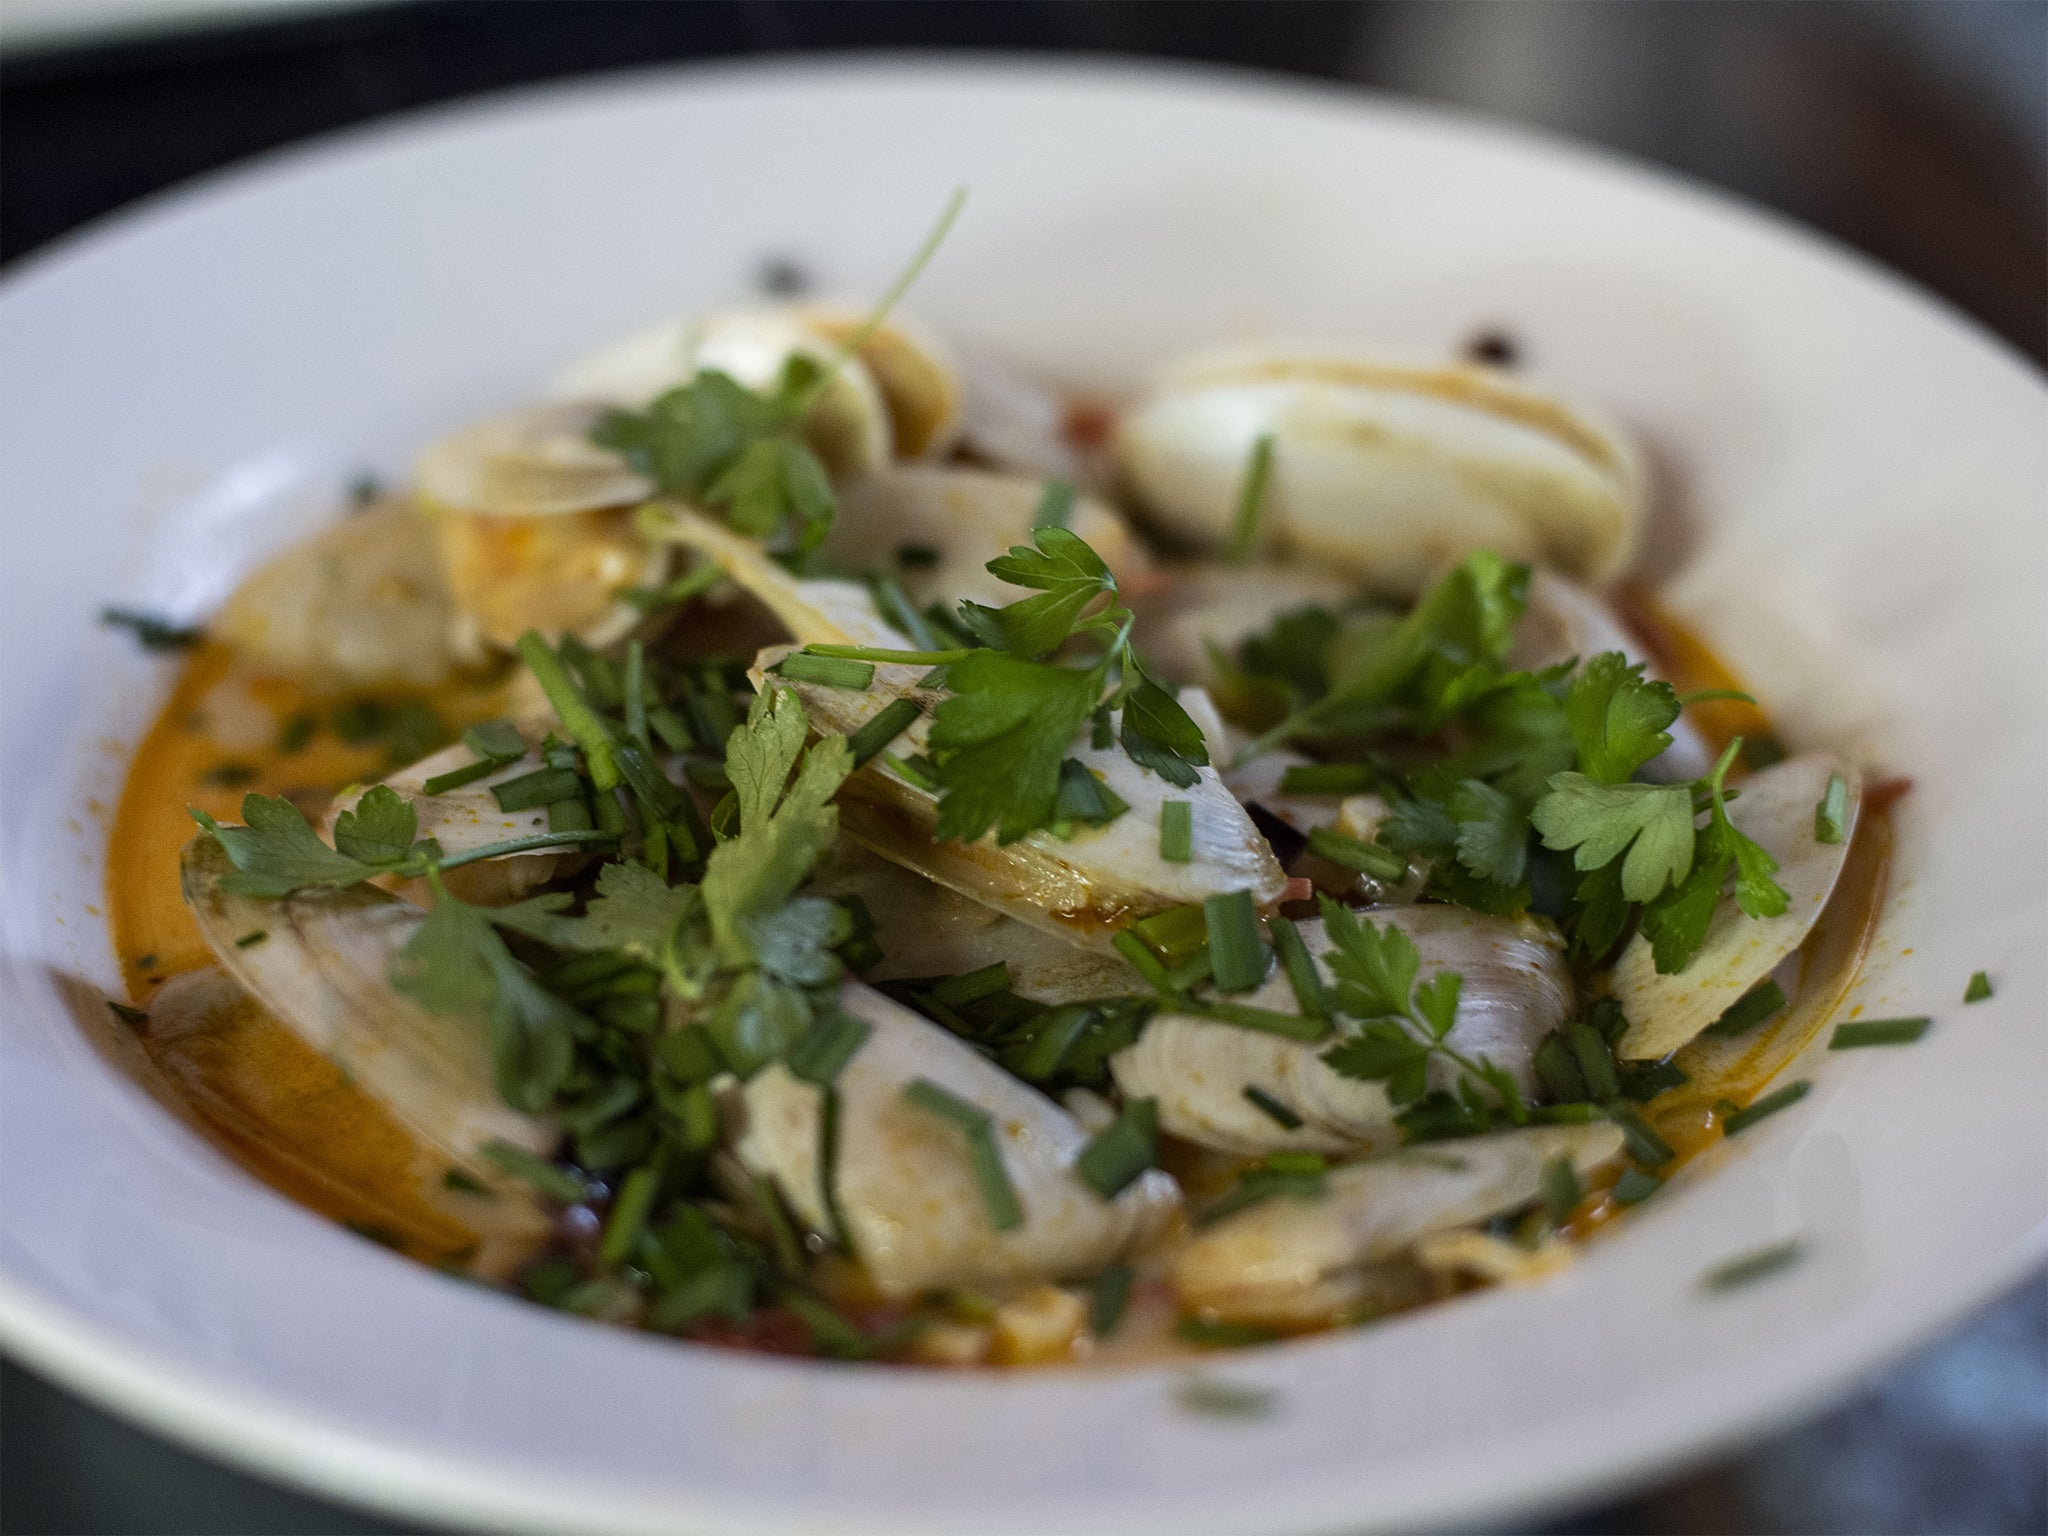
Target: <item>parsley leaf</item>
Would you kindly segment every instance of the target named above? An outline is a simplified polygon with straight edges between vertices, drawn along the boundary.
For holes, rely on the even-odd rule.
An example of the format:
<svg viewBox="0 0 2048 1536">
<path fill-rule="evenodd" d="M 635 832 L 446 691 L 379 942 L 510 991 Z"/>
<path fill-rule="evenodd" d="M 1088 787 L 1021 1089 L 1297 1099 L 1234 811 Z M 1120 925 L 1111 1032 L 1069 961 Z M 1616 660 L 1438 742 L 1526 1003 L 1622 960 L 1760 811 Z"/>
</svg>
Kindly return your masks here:
<svg viewBox="0 0 2048 1536">
<path fill-rule="evenodd" d="M 1105 563 L 1085 541 L 1062 527 L 1044 526 L 1032 530 L 1036 549 L 1019 545 L 986 565 L 989 572 L 1009 584 L 1034 589 L 1041 594 L 994 609 L 971 603 L 963 605 L 976 632 L 997 639 L 998 647 L 1026 660 L 1049 655 L 1070 637 L 1088 605 L 1101 596 L 1116 594 L 1116 582 Z"/>
<path fill-rule="evenodd" d="M 355 807 L 337 815 L 334 831 L 335 848 L 343 855 L 369 864 L 394 864 L 402 861 L 412 852 L 417 830 L 417 815 L 413 805 L 396 794 L 388 785 L 376 785 L 361 796 Z"/>
<path fill-rule="evenodd" d="M 585 950 L 619 949 L 648 961 L 661 961 L 679 924 L 700 909 L 698 890 L 688 886 L 671 886 L 660 876 L 638 862 L 609 862 L 598 872 L 596 894 L 580 919 L 563 919 L 552 935 L 538 935 L 562 946 Z"/>
<path fill-rule="evenodd" d="M 1199 780 L 1197 769 L 1211 761 L 1202 731 L 1175 697 L 1148 676 L 1140 673 L 1137 684 L 1125 696 L 1121 717 L 1120 741 L 1128 757 L 1179 788 L 1192 788 Z"/>
<path fill-rule="evenodd" d="M 1507 887 L 1519 886 L 1527 866 L 1529 819 L 1523 807 L 1506 794 L 1476 779 L 1465 779 L 1454 788 L 1444 808 L 1455 825 L 1455 849 L 1458 862 L 1477 877 Z"/>
<path fill-rule="evenodd" d="M 380 867 L 336 851 L 320 839 L 302 813 L 286 799 L 251 793 L 242 803 L 243 827 L 223 825 L 201 810 L 191 814 L 222 845 L 236 871 L 223 879 L 223 887 L 238 895 L 276 899 L 302 888 L 316 886 L 347 887 L 379 874 Z"/>
<path fill-rule="evenodd" d="M 1598 784 L 1625 784 L 1636 771 L 1670 746 L 1672 739 L 1666 728 L 1676 721 L 1681 710 L 1676 694 L 1667 682 L 1645 680 L 1643 664 L 1631 665 L 1622 653 L 1609 651 L 1594 656 L 1571 682 L 1564 708 L 1583 774 Z"/>
<path fill-rule="evenodd" d="M 1552 775 L 1549 793 L 1535 805 L 1530 818 L 1548 848 L 1574 851 L 1574 866 L 1584 872 L 1596 869 L 1627 853 L 1622 869 L 1622 894 L 1631 902 L 1649 902 L 1673 882 L 1684 878 L 1693 864 L 1695 836 L 1693 796 L 1691 785 L 1601 784 L 1575 771 Z"/>
<path fill-rule="evenodd" d="M 1078 671 L 983 650 L 953 662 L 948 669 L 952 694 L 935 708 L 927 746 L 943 793 L 934 837 L 971 842 L 994 825 L 1001 843 L 1013 842 L 1051 821 L 1056 810 L 1062 762 L 1099 701 L 1103 683 L 1099 670 Z"/>
</svg>

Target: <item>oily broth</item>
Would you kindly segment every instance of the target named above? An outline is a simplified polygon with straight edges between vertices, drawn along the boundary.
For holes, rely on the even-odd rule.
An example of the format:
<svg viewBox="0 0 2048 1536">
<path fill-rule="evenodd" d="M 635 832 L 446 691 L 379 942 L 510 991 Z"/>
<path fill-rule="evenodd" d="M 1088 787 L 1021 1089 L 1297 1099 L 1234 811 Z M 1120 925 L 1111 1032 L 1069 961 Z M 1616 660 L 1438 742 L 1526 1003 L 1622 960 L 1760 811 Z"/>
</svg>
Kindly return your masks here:
<svg viewBox="0 0 2048 1536">
<path fill-rule="evenodd" d="M 246 792 L 285 795 L 316 819 L 336 790 L 391 769 L 381 743 L 350 745 L 323 723 L 346 698 L 317 695 L 287 681 L 243 676 L 225 647 L 208 642 L 195 649 L 130 767 L 113 821 L 108 858 L 107 918 L 131 999 L 148 1009 L 171 979 L 214 963 L 179 890 L 179 852 L 196 832 L 189 806 L 233 822 Z M 255 1176 L 297 1202 L 428 1263 L 460 1265 L 477 1241 L 416 1141 L 331 1064 L 254 1002 L 244 997 L 229 1005 L 142 1028 L 139 1041 L 157 1072 L 222 1149 Z M 1646 1107 L 1646 1117 L 1677 1154 L 1669 1174 L 1719 1141 L 1718 1101 L 1748 1101 L 1813 1039 L 1853 985 L 1880 914 L 1892 844 L 1887 810 L 1866 806 L 1835 896 L 1800 951 L 1792 1003 L 1762 1030 L 1739 1041 L 1696 1041 L 1677 1058 L 1692 1080 Z M 1073 1357 L 1105 1364 L 1158 1362 L 1193 1352 L 1173 1334 L 1176 1310 L 1163 1274 L 1177 1224 L 1156 1250 L 1139 1258 L 1127 1320 L 1111 1341 L 1080 1340 Z M 1705 643 L 1661 610 L 1647 592 L 1634 588 L 1623 595 L 1623 613 L 1680 692 L 1741 686 Z M 429 691 L 394 691 L 382 697 L 428 703 L 451 733 L 507 712 L 504 679 L 472 676 Z M 1770 729 L 1762 710 L 1737 700 L 1694 705 L 1690 718 L 1717 751 L 1738 734 L 1754 738 Z M 1168 1145 L 1161 1160 L 1210 1192 L 1226 1186 L 1240 1164 L 1212 1153 Z M 1617 1172 L 1600 1176 L 1563 1231 L 1573 1241 L 1605 1228 L 1625 1209 L 1610 1194 Z M 1418 1278 L 1394 1305 L 1412 1305 L 1470 1288 L 1465 1282 Z M 324 726 L 297 751 L 285 751 L 279 733 L 299 715 L 319 718 Z M 779 1348 L 769 1337 L 737 1330 L 713 1340 L 742 1348 Z"/>
</svg>

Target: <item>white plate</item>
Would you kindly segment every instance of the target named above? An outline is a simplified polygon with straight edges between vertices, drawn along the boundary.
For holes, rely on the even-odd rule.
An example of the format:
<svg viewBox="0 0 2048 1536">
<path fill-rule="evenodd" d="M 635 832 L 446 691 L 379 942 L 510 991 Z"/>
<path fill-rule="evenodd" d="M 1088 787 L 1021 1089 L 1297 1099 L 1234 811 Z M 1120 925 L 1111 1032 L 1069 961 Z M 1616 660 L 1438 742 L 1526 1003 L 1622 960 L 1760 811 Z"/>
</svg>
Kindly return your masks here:
<svg viewBox="0 0 2048 1536">
<path fill-rule="evenodd" d="M 666 72 L 440 111 L 272 158 L 159 201 L 25 265 L 0 292 L 0 442 L 6 1013 L 0 1044 L 0 1338 L 26 1359 L 172 1435 L 341 1496 L 446 1519 L 611 1531 L 1271 1531 L 1455 1521 L 1591 1492 L 1801 1409 L 2016 1278 L 2048 1248 L 2048 1032 L 2043 1032 L 2048 706 L 2041 679 L 2048 396 L 2028 367 L 1936 304 L 1861 262 L 1724 201 L 1576 152 L 1356 96 L 1152 70 L 917 61 Z M 974 197 L 914 302 L 936 324 L 1082 382 L 1127 382 L 1174 348 L 1266 331 L 1449 348 L 1483 323 L 1509 326 L 1544 373 L 1611 404 L 1659 450 L 1681 602 L 1750 673 L 1798 740 L 1858 739 L 1917 784 L 1902 810 L 1898 893 L 1857 1002 L 1940 1019 L 1921 1046 L 1810 1061 L 1817 1088 L 1543 1286 L 1486 1294 L 1377 1328 L 1218 1359 L 1213 1375 L 1275 1390 L 1278 1411 L 1258 1422 L 1198 1417 L 1175 1405 L 1176 1372 L 947 1375 L 745 1358 L 598 1327 L 438 1278 L 312 1217 L 244 1177 L 97 1058 L 65 1000 L 115 982 L 98 906 L 103 814 L 166 672 L 91 624 L 107 598 L 203 613 L 256 554 L 309 527 L 358 467 L 400 468 L 424 437 L 527 392 L 589 341 L 743 291 L 763 256 L 789 254 L 842 292 L 878 288 L 958 182 Z M 1696 1277 L 1726 1256 L 1796 1232 L 1813 1257 L 1773 1283 L 1706 1300 Z M 1957 1006 L 1976 968 L 1999 978 L 1995 1001 Z"/>
</svg>

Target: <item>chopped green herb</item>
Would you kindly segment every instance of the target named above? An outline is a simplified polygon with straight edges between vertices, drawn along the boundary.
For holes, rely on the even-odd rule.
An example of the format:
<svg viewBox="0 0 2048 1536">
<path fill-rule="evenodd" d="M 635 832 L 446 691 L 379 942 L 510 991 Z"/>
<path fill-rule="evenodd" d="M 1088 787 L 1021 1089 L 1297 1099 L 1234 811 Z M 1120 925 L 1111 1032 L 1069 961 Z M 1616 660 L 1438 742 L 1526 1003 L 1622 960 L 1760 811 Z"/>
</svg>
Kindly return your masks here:
<svg viewBox="0 0 2048 1536">
<path fill-rule="evenodd" d="M 864 1020 L 843 1010 L 834 1009 L 819 1020 L 812 1029 L 786 1056 L 785 1064 L 791 1073 L 801 1079 L 823 1086 L 833 1083 L 846 1064 L 856 1055 L 871 1033 L 871 1026 Z"/>
<path fill-rule="evenodd" d="M 280 727 L 275 746 L 279 754 L 292 755 L 305 749 L 317 733 L 318 725 L 316 718 L 310 714 L 298 713 L 287 719 Z"/>
<path fill-rule="evenodd" d="M 180 625 L 161 616 L 119 607 L 108 607 L 101 610 L 100 621 L 104 626 L 129 630 L 140 645 L 147 651 L 167 651 L 187 648 L 197 644 L 203 637 L 203 630 L 197 627 Z"/>
<path fill-rule="evenodd" d="M 1848 809 L 1848 784 L 1842 775 L 1830 775 L 1822 800 L 1816 806 L 1814 824 L 1816 842 L 1827 844 L 1839 843 L 1843 840 Z"/>
<path fill-rule="evenodd" d="M 1077 759 L 1068 758 L 1061 764 L 1052 830 L 1061 835 L 1074 823 L 1098 827 L 1110 823 L 1128 811 L 1129 805 L 1110 788 L 1099 775 Z"/>
<path fill-rule="evenodd" d="M 525 1149 L 501 1140 L 492 1140 L 481 1148 L 482 1154 L 512 1176 L 520 1179 L 541 1193 L 565 1204 L 573 1204 L 582 1201 L 586 1192 L 584 1181 L 577 1175 Z"/>
<path fill-rule="evenodd" d="M 927 570 L 936 567 L 942 558 L 942 552 L 936 547 L 920 544 L 905 544 L 896 549 L 896 563 L 905 570 Z"/>
<path fill-rule="evenodd" d="M 481 1197 L 495 1198 L 495 1193 L 488 1185 L 466 1170 L 458 1166 L 450 1166 L 444 1172 L 442 1180 L 443 1187 L 449 1190 Z"/>
<path fill-rule="evenodd" d="M 1553 1226 L 1561 1226 L 1583 1198 L 1583 1187 L 1570 1157 L 1561 1155 L 1548 1160 L 1542 1169 L 1541 1180 L 1545 1216 Z"/>
<path fill-rule="evenodd" d="M 1628 1167 L 1615 1184 L 1613 1192 L 1617 1202 L 1624 1206 L 1631 1206 L 1641 1203 L 1664 1186 L 1662 1179 L 1633 1167 Z"/>
<path fill-rule="evenodd" d="M 1632 1158 L 1652 1168 L 1660 1167 L 1674 1160 L 1676 1153 L 1633 1107 L 1620 1100 L 1614 1100 L 1603 1106 L 1607 1118 L 1622 1130 L 1627 1150 Z"/>
<path fill-rule="evenodd" d="M 1214 1321 L 1188 1315 L 1178 1320 L 1174 1332 L 1178 1339 L 1201 1348 L 1237 1348 L 1271 1342 L 1282 1336 L 1277 1330 L 1259 1325 L 1228 1321 Z"/>
<path fill-rule="evenodd" d="M 802 650 L 787 655 L 771 669 L 776 674 L 792 681 L 809 683 L 850 691 L 866 691 L 872 684 L 876 669 L 873 663 L 811 654 Z"/>
<path fill-rule="evenodd" d="M 1744 1107 L 1736 1108 L 1727 1101 L 1721 1101 L 1724 1108 L 1722 1122 L 1724 1134 L 1730 1137 L 1738 1134 L 1771 1115 L 1796 1103 L 1810 1092 L 1811 1082 L 1800 1080 L 1786 1085 Z"/>
<path fill-rule="evenodd" d="M 1784 761 L 1788 755 L 1786 748 L 1775 736 L 1765 733 L 1749 739 L 1746 743 L 1743 754 L 1745 763 L 1753 771 L 1758 771 Z"/>
<path fill-rule="evenodd" d="M 1581 1020 L 1573 1020 L 1564 1024 L 1562 1033 L 1571 1050 L 1590 1099 L 1599 1103 L 1613 1098 L 1621 1092 L 1615 1062 L 1608 1044 L 1591 1024 Z"/>
<path fill-rule="evenodd" d="M 1341 866 L 1369 876 L 1384 883 L 1401 881 L 1407 876 L 1408 866 L 1405 858 L 1385 848 L 1364 842 L 1328 827 L 1314 827 L 1308 833 L 1308 846 L 1315 854 Z"/>
<path fill-rule="evenodd" d="M 1088 1318 L 1090 1332 L 1094 1337 L 1103 1338 L 1112 1335 L 1120 1324 L 1128 1308 L 1134 1274 L 1129 1266 L 1120 1264 L 1109 1267 L 1098 1276 L 1092 1289 Z"/>
<path fill-rule="evenodd" d="M 992 1226 L 999 1231 L 1010 1231 L 1023 1224 L 1024 1214 L 1004 1165 L 992 1118 L 983 1110 L 925 1078 L 917 1078 L 903 1088 L 903 1097 L 910 1103 L 954 1124 L 964 1133 L 979 1191 Z"/>
<path fill-rule="evenodd" d="M 1191 903 L 1156 912 L 1130 925 L 1128 931 L 1141 941 L 1161 960 L 1171 966 L 1193 959 L 1208 942 L 1205 910 L 1203 906 Z"/>
<path fill-rule="evenodd" d="M 238 937 L 234 942 L 234 946 L 238 949 L 247 949 L 263 943 L 269 936 L 267 930 L 254 930 Z"/>
<path fill-rule="evenodd" d="M 1327 1019 L 1303 1016 L 1245 1005 L 1182 997 L 1173 1002 L 1174 1011 L 1193 1017 L 1232 1025 L 1237 1027 L 1311 1043 L 1326 1039 L 1333 1028 Z"/>
<path fill-rule="evenodd" d="M 1155 991 L 1163 995 L 1170 995 L 1179 991 L 1166 967 L 1152 950 L 1130 928 L 1117 933 L 1112 940 L 1112 947 L 1132 966 Z"/>
<path fill-rule="evenodd" d="M 1275 447 L 1274 435 L 1267 433 L 1256 439 L 1249 454 L 1238 492 L 1226 557 L 1233 563 L 1244 563 L 1255 553 L 1260 540 L 1260 524 L 1264 513 Z"/>
<path fill-rule="evenodd" d="M 1285 1130 L 1298 1130 L 1304 1123 L 1301 1116 L 1266 1090 L 1256 1085 L 1247 1085 L 1243 1090 L 1243 1097 L 1256 1108 Z"/>
<path fill-rule="evenodd" d="M 1316 1019 L 1327 1019 L 1331 1011 L 1331 998 L 1314 957 L 1309 952 L 1297 926 L 1284 916 L 1269 919 L 1268 927 L 1277 953 L 1303 1016 Z"/>
<path fill-rule="evenodd" d="M 707 564 L 689 570 L 659 586 L 642 586 L 622 589 L 616 594 L 619 600 L 643 613 L 679 609 L 718 584 L 726 575 L 720 566 Z"/>
<path fill-rule="evenodd" d="M 1272 959 L 1261 937 L 1256 906 L 1249 891 L 1239 890 L 1208 897 L 1202 904 L 1214 985 L 1225 994 L 1253 991 L 1264 981 Z"/>
<path fill-rule="evenodd" d="M 1198 1214 L 1193 1224 L 1199 1229 L 1215 1224 L 1244 1209 L 1276 1197 L 1313 1201 L 1324 1197 L 1327 1163 L 1321 1154 L 1310 1152 L 1275 1152 L 1242 1170 L 1235 1185 Z"/>
<path fill-rule="evenodd" d="M 1925 1035 L 1932 1022 L 1931 1018 L 1922 1016 L 1847 1022 L 1837 1026 L 1831 1036 L 1828 1049 L 1833 1050 L 1908 1044 L 1916 1042 Z"/>
<path fill-rule="evenodd" d="M 1321 794 L 1344 795 L 1361 794 L 1373 789 L 1377 777 L 1374 769 L 1364 764 L 1336 763 L 1293 764 L 1284 770 L 1280 787 L 1283 794 Z"/>
<path fill-rule="evenodd" d="M 1973 1003 L 1989 999 L 1993 996 L 1993 988 L 1987 973 L 1981 970 L 1974 973 L 1970 979 L 1963 997 L 1965 1003 Z"/>
<path fill-rule="evenodd" d="M 1053 478 L 1046 481 L 1032 518 L 1032 528 L 1054 527 L 1063 529 L 1068 526 L 1076 498 L 1076 488 L 1069 482 L 1060 478 Z"/>
<path fill-rule="evenodd" d="M 998 961 L 979 969 L 945 978 L 932 986 L 931 996 L 946 1007 L 959 1008 L 1005 991 L 1009 988 L 1011 979 L 1007 961 Z"/>
<path fill-rule="evenodd" d="M 1737 1038 L 1747 1033 L 1774 1015 L 1785 1006 L 1787 998 L 1779 983 L 1774 978 L 1766 978 L 1728 1007 L 1718 1019 L 1704 1030 L 1703 1034 L 1716 1038 Z"/>
<path fill-rule="evenodd" d="M 1156 1099 L 1134 1098 L 1126 1101 L 1117 1119 L 1097 1133 L 1085 1145 L 1075 1161 L 1075 1172 L 1103 1199 L 1112 1200 L 1156 1162 L 1158 1114 Z"/>
<path fill-rule="evenodd" d="M 1185 1411 L 1222 1418 L 1253 1419 L 1266 1417 L 1274 1410 L 1276 1395 L 1267 1390 L 1224 1381 L 1201 1375 L 1190 1375 L 1181 1379 L 1174 1392 L 1175 1402 Z"/>
<path fill-rule="evenodd" d="M 921 715 L 921 707 L 913 699 L 901 698 L 892 701 L 854 731 L 848 739 L 854 765 L 858 767 L 864 765 L 900 736 Z"/>
<path fill-rule="evenodd" d="M 500 810 L 509 813 L 541 808 L 563 801 L 580 799 L 585 787 L 583 779 L 572 770 L 545 767 L 490 786 L 490 791 Z"/>
<path fill-rule="evenodd" d="M 1803 1246 L 1797 1238 L 1788 1240 L 1732 1258 L 1706 1271 L 1700 1278 L 1701 1289 L 1713 1293 L 1727 1292 L 1775 1275 L 1791 1267 L 1804 1256 Z"/>
<path fill-rule="evenodd" d="M 1174 799 L 1163 803 L 1161 809 L 1159 845 L 1160 856 L 1164 861 L 1184 864 L 1193 861 L 1193 809 L 1190 801 Z"/>
</svg>

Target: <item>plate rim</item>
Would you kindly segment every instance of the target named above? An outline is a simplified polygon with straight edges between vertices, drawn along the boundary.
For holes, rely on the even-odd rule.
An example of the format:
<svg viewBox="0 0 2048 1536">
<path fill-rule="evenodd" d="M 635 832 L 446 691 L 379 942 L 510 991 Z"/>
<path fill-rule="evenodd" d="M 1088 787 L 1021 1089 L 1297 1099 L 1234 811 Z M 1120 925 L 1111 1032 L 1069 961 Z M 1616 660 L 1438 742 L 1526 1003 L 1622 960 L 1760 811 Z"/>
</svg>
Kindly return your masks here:
<svg viewBox="0 0 2048 1536">
<path fill-rule="evenodd" d="M 539 82 L 428 105 L 284 144 L 173 184 L 88 222 L 19 257 L 0 274 L 0 298 L 12 294 L 78 255 L 180 214 L 186 205 L 235 194 L 354 153 L 616 95 L 686 90 L 707 79 L 790 83 L 804 77 L 871 81 L 894 71 L 1127 88 L 1134 80 L 1191 98 L 1307 103 L 1370 118 L 1395 119 L 1487 146 L 1518 145 L 1738 221 L 1779 242 L 1847 265 L 1922 311 L 1934 310 L 1954 331 L 2040 387 L 2045 380 L 2029 358 L 1977 321 L 1862 253 L 1735 194 L 1602 148 L 1490 117 L 1356 87 L 1224 65 L 938 50 L 832 53 L 663 64 L 562 81 Z M 248 1391 L 128 1345 L 0 1273 L 0 1346 L 92 1399 L 217 1458 L 354 1503 L 390 1511 L 540 1530 L 584 1523 L 590 1492 L 558 1477 L 540 1480 L 556 1497 L 545 1518 L 531 1491 L 503 1495 L 512 1467 L 468 1458 L 412 1455 L 390 1438 L 337 1426 L 283 1398 Z M 1379 1515 L 1386 1522 L 1464 1520 L 1547 1508 L 1681 1464 L 1800 1416 L 1876 1366 L 1915 1347 L 1950 1321 L 2011 1288 L 2048 1258 L 2048 1217 L 1965 1283 L 1919 1305 L 1893 1308 L 1889 1325 L 1769 1394 L 1724 1407 L 1718 1426 L 1668 1427 L 1660 1440 L 1585 1458 L 1542 1482 L 1493 1487 L 1486 1498 L 1447 1505 L 1441 1498 Z M 730 1504 L 688 1513 L 687 1490 L 667 1487 L 646 1521 L 608 1518 L 590 1529 L 637 1530 L 672 1526 L 678 1518 L 719 1531 L 771 1528 Z M 833 1518 L 832 1530 L 901 1530 L 901 1521 Z M 3 995 L 21 996 L 26 984 L 10 960 Z M 1308 1529 L 1341 1512 L 1302 1510 Z"/>
</svg>

